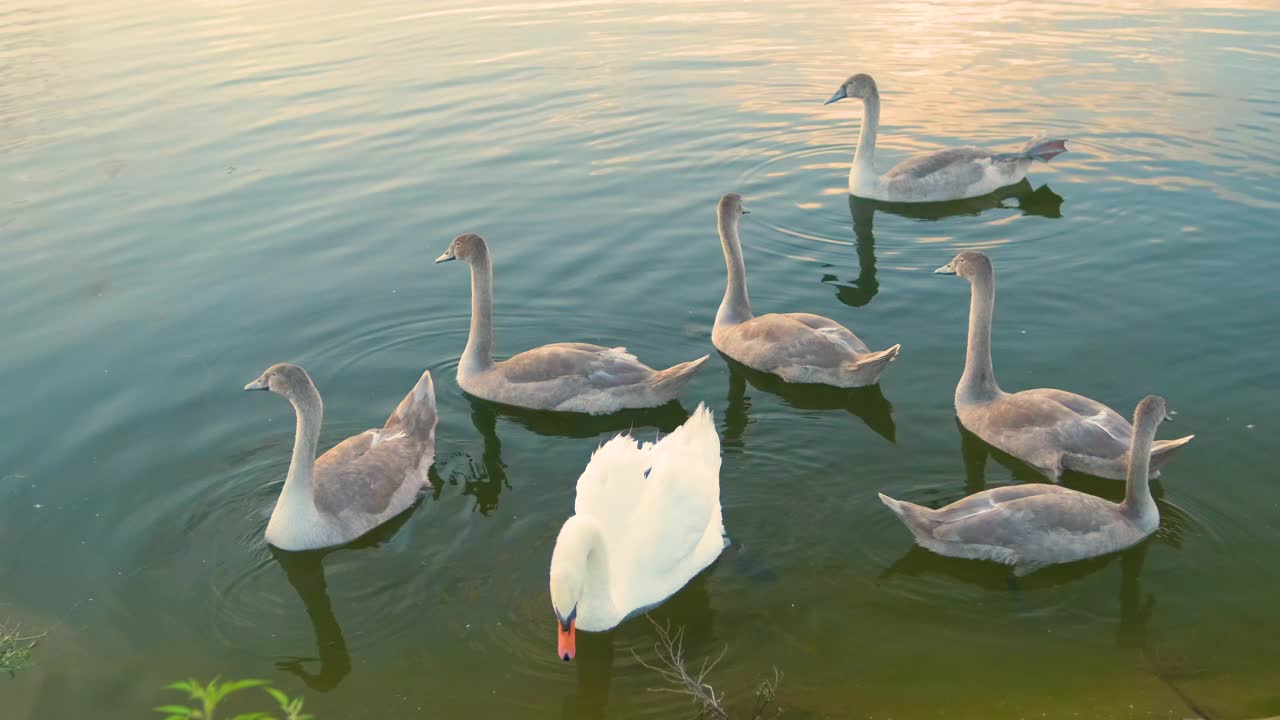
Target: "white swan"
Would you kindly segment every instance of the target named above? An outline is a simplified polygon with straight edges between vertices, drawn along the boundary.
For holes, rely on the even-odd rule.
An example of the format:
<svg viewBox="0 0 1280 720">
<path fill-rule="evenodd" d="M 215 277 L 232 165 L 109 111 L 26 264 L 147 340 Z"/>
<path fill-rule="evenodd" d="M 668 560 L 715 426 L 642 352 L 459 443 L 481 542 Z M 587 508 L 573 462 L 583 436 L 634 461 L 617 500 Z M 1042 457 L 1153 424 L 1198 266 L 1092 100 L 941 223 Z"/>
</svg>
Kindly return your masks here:
<svg viewBox="0 0 1280 720">
<path fill-rule="evenodd" d="M 1048 565 L 1070 562 L 1111 553 L 1133 546 L 1155 532 L 1159 524 L 1159 510 L 1149 490 L 1149 462 L 1156 428 L 1167 417 L 1164 399 L 1149 395 L 1135 409 L 1124 502 L 1117 504 L 1098 497 L 1051 484 L 1035 483 L 1002 487 L 978 493 L 936 510 L 879 494 L 880 499 L 899 517 L 922 547 L 945 556 L 989 560 L 1012 566 L 1017 577 Z"/>
<path fill-rule="evenodd" d="M 1065 468 L 1109 479 L 1124 479 L 1132 429 L 1128 421 L 1112 409 L 1092 399 L 1061 390 L 1045 388 L 1006 393 L 995 382 L 990 345 L 995 289 L 994 273 L 989 257 L 977 251 L 964 251 L 934 273 L 958 275 L 971 282 L 971 300 L 965 368 L 953 398 L 960 424 L 989 444 L 1025 462 L 1056 482 Z M 1173 454 L 1195 436 L 1157 442 L 1151 454 L 1151 472 L 1156 475 Z"/>
<path fill-rule="evenodd" d="M 849 78 L 824 104 L 830 104 L 845 98 L 861 99 L 864 105 L 864 113 L 857 146 L 849 177 L 849 191 L 853 196 L 891 202 L 940 202 L 981 196 L 1021 181 L 1034 160 L 1047 161 L 1066 151 L 1065 139 L 1048 139 L 1038 135 L 1015 152 L 997 153 L 971 146 L 955 147 L 918 155 L 902 162 L 881 175 L 875 168 L 874 157 L 880 110 L 880 100 L 876 83 L 869 74 L 856 74 Z"/>
<path fill-rule="evenodd" d="M 810 313 L 773 313 L 757 316 L 753 314 L 746 288 L 746 274 L 738 228 L 741 216 L 747 212 L 738 193 L 729 193 L 722 197 L 717 209 L 719 232 L 728 273 L 726 290 L 715 320 L 712 336 L 713 345 L 724 354 L 752 369 L 776 375 L 789 382 L 825 384 L 840 387 L 858 387 L 877 384 L 882 371 L 898 356 L 900 344 L 881 351 L 870 351 L 864 342 L 848 329 L 831 319 Z"/>
<path fill-rule="evenodd" d="M 457 370 L 457 383 L 467 393 L 490 401 L 528 409 L 605 414 L 625 409 L 657 407 L 674 399 L 707 360 L 707 356 L 657 371 L 640 362 L 623 347 L 608 348 L 586 343 L 555 343 L 525 351 L 499 363 L 493 360 L 492 299 L 492 266 L 486 242 L 478 235 L 469 232 L 455 238 L 435 263 L 459 259 L 469 264 L 471 272 L 471 321 L 469 337 Z"/>
<path fill-rule="evenodd" d="M 702 403 L 682 426 L 655 443 L 639 444 L 628 435 L 617 436 L 596 451 L 578 481 L 574 515 L 565 522 L 557 539 L 550 563 L 550 594 L 558 625 L 558 656 L 567 662 L 575 656 L 575 629 L 593 632 L 611 629 L 629 616 L 663 602 L 714 561 L 725 547 L 719 492 L 720 444 L 711 413 Z"/>
<path fill-rule="evenodd" d="M 285 397 L 293 405 L 297 420 L 294 445 L 288 474 L 266 529 L 266 541 L 283 550 L 309 550 L 344 544 L 361 536 L 408 508 L 423 488 L 429 486 L 428 471 L 434 457 L 434 433 L 437 421 L 436 404 L 431 374 L 426 371 L 388 419 L 383 428 L 369 430 L 346 439 L 317 458 L 316 453 L 323 416 L 322 400 L 309 375 L 300 366 L 276 363 L 243 389 L 248 390 L 267 390 Z"/>
</svg>

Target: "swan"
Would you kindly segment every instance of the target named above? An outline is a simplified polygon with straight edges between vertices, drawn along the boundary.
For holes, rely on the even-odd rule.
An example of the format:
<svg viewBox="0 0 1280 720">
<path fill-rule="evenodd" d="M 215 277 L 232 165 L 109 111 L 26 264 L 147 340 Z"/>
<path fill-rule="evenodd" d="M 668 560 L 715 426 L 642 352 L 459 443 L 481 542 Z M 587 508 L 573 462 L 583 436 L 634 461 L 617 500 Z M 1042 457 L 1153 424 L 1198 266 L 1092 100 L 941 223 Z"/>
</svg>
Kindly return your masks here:
<svg viewBox="0 0 1280 720">
<path fill-rule="evenodd" d="M 738 228 L 741 216 L 748 213 L 743 207 L 740 195 L 730 192 L 721 199 L 718 208 L 719 233 L 728 273 L 726 290 L 715 320 L 712 336 L 713 345 L 730 358 L 752 369 L 776 375 L 789 382 L 825 384 L 840 387 L 857 387 L 877 384 L 882 371 L 898 356 L 900 344 L 874 353 L 854 333 L 831 319 L 808 313 L 775 313 L 753 316 L 746 288 L 746 274 Z"/>
<path fill-rule="evenodd" d="M 618 435 L 595 451 L 577 483 L 575 513 L 562 525 L 552 554 L 550 568 L 550 594 L 558 628 L 558 656 L 566 662 L 574 658 L 576 629 L 591 632 L 610 630 L 630 616 L 663 602 L 719 557 L 727 543 L 722 524 L 719 490 L 720 445 L 711 412 L 701 403 L 686 423 L 655 443 L 639 444 L 628 435 Z"/>
<path fill-rule="evenodd" d="M 473 396 L 503 404 L 530 409 L 603 414 L 631 408 L 657 407 L 674 399 L 710 357 L 706 356 L 657 371 L 640 362 L 623 347 L 608 348 L 586 343 L 554 343 L 523 352 L 501 362 L 495 362 L 492 356 L 492 270 L 489 250 L 484 239 L 474 233 L 458 235 L 434 262 L 439 263 L 459 259 L 469 264 L 471 273 L 471 321 L 468 341 L 460 360 L 457 375 L 458 386 Z"/>
<path fill-rule="evenodd" d="M 964 277 L 972 284 L 965 369 L 955 392 L 955 409 L 962 425 L 987 443 L 1027 463 L 1056 482 L 1065 468 L 1109 479 L 1124 479 L 1132 432 L 1129 422 L 1109 407 L 1091 399 L 1057 389 L 1033 389 L 1009 394 L 1000 389 L 994 378 L 990 342 L 995 289 L 994 272 L 989 258 L 981 252 L 965 251 L 957 254 L 951 262 L 933 272 Z M 1155 442 L 1151 456 L 1151 471 L 1155 476 L 1176 450 L 1190 441 L 1194 434 L 1179 439 Z"/>
<path fill-rule="evenodd" d="M 850 77 L 824 104 L 830 104 L 846 98 L 861 99 L 864 106 L 863 120 L 849 179 L 849 192 L 856 197 L 895 202 L 941 202 L 981 196 L 1021 181 L 1034 160 L 1047 161 L 1066 151 L 1065 139 L 1046 139 L 1042 134 L 1031 139 L 1015 152 L 997 153 L 971 146 L 954 147 L 915 156 L 898 164 L 881 175 L 875 168 L 874 157 L 880 110 L 880 100 L 876 83 L 869 74 L 857 74 Z"/>
<path fill-rule="evenodd" d="M 922 547 L 945 556 L 989 560 L 1012 566 L 1015 576 L 1022 576 L 1048 565 L 1070 562 L 1107 554 L 1131 547 L 1151 535 L 1159 526 L 1159 511 L 1149 489 L 1149 461 L 1156 430 L 1161 421 L 1167 419 L 1165 401 L 1157 396 L 1148 396 L 1139 403 L 1134 414 L 1125 498 L 1118 504 L 1081 492 L 1042 482 L 1002 487 L 980 492 L 936 510 L 879 494 L 880 500 L 896 514 Z"/>
<path fill-rule="evenodd" d="M 316 453 L 323 416 L 322 399 L 306 370 L 295 365 L 284 363 L 271 366 L 260 377 L 244 386 L 244 390 L 266 390 L 284 396 L 294 407 L 297 422 L 291 462 L 285 482 L 264 534 L 270 544 L 285 551 L 311 550 L 349 543 L 407 509 L 415 500 L 420 490 L 429 486 L 428 471 L 433 461 L 437 415 L 431 372 L 425 372 L 407 396 L 403 399 L 382 428 L 366 430 L 339 443 L 317 458 Z"/>
</svg>

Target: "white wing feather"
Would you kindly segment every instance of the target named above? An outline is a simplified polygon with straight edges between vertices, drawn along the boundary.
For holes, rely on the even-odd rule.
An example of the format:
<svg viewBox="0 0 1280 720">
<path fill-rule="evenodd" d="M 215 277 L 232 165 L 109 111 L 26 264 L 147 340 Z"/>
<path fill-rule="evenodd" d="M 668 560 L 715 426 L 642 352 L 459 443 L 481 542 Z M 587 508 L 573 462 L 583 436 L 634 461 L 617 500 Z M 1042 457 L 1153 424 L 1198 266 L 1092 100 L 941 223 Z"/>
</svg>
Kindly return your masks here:
<svg viewBox="0 0 1280 720">
<path fill-rule="evenodd" d="M 591 516 L 597 520 L 610 543 L 627 536 L 646 488 L 645 473 L 649 468 L 649 453 L 628 434 L 614 437 L 595 451 L 578 481 L 575 508 L 575 514 Z"/>
<path fill-rule="evenodd" d="M 639 444 L 629 435 L 619 435 L 597 449 L 578 480 L 575 513 L 593 517 L 599 523 L 608 552 L 617 604 L 629 613 L 659 603 L 680 589 L 719 555 L 724 545 L 719 491 L 720 445 L 711 412 L 701 405 L 681 427 L 654 443 Z"/>
<path fill-rule="evenodd" d="M 645 579 L 657 590 L 669 594 L 685 584 L 703 566 L 688 568 L 708 532 L 722 535 L 719 495 L 720 443 L 710 411 L 701 405 L 687 422 L 654 445 L 646 444 L 651 464 L 642 504 L 635 509 L 636 520 L 628 545 L 637 576 Z M 671 588 L 659 587 L 673 582 L 678 584 Z"/>
</svg>

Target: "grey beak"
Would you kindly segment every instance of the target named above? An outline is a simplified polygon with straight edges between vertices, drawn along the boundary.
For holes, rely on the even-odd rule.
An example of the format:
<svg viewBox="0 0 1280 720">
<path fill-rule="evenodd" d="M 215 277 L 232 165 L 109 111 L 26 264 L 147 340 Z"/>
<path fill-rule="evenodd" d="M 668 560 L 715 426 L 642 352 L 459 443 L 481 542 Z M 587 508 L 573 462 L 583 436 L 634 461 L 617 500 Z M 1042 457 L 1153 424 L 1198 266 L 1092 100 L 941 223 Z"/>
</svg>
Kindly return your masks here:
<svg viewBox="0 0 1280 720">
<path fill-rule="evenodd" d="M 456 258 L 447 250 L 434 260 L 436 264 L 437 264 L 453 260 Z"/>
<path fill-rule="evenodd" d="M 268 390 L 267 385 L 261 377 L 247 384 L 244 388 L 245 391 L 258 390 Z"/>
<path fill-rule="evenodd" d="M 934 274 L 955 275 L 956 273 L 953 262 L 938 268 L 933 271 Z"/>
<path fill-rule="evenodd" d="M 828 105 L 837 101 L 848 97 L 844 86 L 841 86 L 823 105 Z"/>
<path fill-rule="evenodd" d="M 748 214 L 750 214 L 750 211 L 744 208 L 740 211 L 743 215 Z"/>
<path fill-rule="evenodd" d="M 1174 418 L 1171 413 L 1166 413 L 1163 419 L 1164 422 L 1174 422 Z"/>
</svg>

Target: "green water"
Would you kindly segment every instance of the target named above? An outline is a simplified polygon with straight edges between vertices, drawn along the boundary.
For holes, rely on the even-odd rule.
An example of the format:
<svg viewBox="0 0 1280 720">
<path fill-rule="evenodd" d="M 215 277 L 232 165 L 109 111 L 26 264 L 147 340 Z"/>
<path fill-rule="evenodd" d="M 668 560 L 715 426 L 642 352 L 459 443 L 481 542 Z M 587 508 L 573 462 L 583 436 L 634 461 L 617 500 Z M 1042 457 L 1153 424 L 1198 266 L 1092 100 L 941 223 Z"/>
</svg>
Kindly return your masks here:
<svg viewBox="0 0 1280 720">
<path fill-rule="evenodd" d="M 1280 12 L 1268 2 L 1091 6 L 1070 3 L 634 2 L 163 2 L 11 0 L 0 9 L 0 428 L 0 619 L 49 633 L 31 671 L 0 680 L 0 717 L 11 718 L 143 718 L 177 677 L 256 676 L 303 695 L 319 718 L 674 718 L 688 710 L 632 654 L 648 657 L 655 632 L 642 618 L 580 641 L 575 665 L 558 662 L 545 575 L 556 531 L 572 509 L 574 481 L 598 442 L 635 423 L 639 437 L 679 424 L 681 413 L 588 422 L 509 414 L 461 395 L 453 376 L 468 328 L 467 272 L 430 263 L 460 231 L 484 233 L 495 253 L 497 349 L 502 355 L 563 339 L 624 346 L 657 367 L 707 353 L 725 276 L 713 210 L 723 191 L 741 191 L 751 211 L 741 231 L 756 310 L 813 311 L 847 324 L 873 347 L 904 346 L 879 389 L 856 393 L 793 392 L 731 370 L 717 355 L 683 396 L 684 409 L 708 402 L 723 436 L 723 521 L 736 546 L 654 615 L 686 629 L 691 658 L 727 652 L 711 681 L 737 698 L 778 667 L 789 718 L 1182 718 L 1280 715 L 1278 390 Z M 1036 573 L 1012 593 L 1000 568 L 934 557 L 915 548 L 875 492 L 932 504 L 1035 476 L 960 434 L 951 397 L 962 367 L 968 287 L 929 273 L 961 248 L 984 248 L 998 269 L 995 369 L 1005 389 L 1057 386 L 1100 399 L 1127 416 L 1142 395 L 1162 393 L 1178 417 L 1161 435 L 1197 434 L 1157 484 L 1162 526 L 1152 541 L 1122 556 Z M 277 558 L 261 538 L 287 466 L 294 422 L 287 402 L 240 388 L 278 360 L 305 365 L 326 399 L 325 446 L 383 420 L 425 367 L 434 371 L 440 408 L 434 489 L 413 512 L 361 548 Z M 1011 147 L 1040 129 L 1071 138 L 1071 152 L 1035 168 L 1016 196 L 919 215 L 849 201 L 845 180 L 860 117 L 854 103 L 821 104 L 854 71 L 874 73 L 883 93 L 880 165 L 950 142 Z M 1118 498 L 1119 484 L 1072 476 L 1070 486 Z"/>
</svg>

